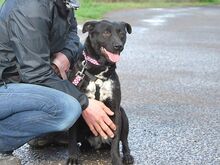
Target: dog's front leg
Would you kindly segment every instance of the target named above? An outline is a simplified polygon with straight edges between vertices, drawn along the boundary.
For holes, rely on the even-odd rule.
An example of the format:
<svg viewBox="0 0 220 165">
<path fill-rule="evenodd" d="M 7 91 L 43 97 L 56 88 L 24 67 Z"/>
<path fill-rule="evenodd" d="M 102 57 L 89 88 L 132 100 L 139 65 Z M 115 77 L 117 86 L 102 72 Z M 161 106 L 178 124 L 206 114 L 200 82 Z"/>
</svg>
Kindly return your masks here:
<svg viewBox="0 0 220 165">
<path fill-rule="evenodd" d="M 113 112 L 115 112 L 115 121 L 114 121 L 117 127 L 116 131 L 114 132 L 115 136 L 112 142 L 111 147 L 111 152 L 112 164 L 115 165 L 121 165 L 123 164 L 121 158 L 120 159 L 119 146 L 120 139 L 121 127 L 121 113 L 119 109 L 119 108 Z"/>
<path fill-rule="evenodd" d="M 69 157 L 66 163 L 68 165 L 76 165 L 80 164 L 79 161 L 79 149 L 77 143 L 77 123 L 75 123 L 69 130 L 69 135 L 68 139 L 69 137 L 68 141 L 69 141 L 68 147 Z"/>
<path fill-rule="evenodd" d="M 123 163 L 126 164 L 132 164 L 134 163 L 134 159 L 132 155 L 130 154 L 130 150 L 128 142 L 129 125 L 129 122 L 126 114 L 123 108 L 121 107 L 120 106 L 121 116 L 122 121 L 121 132 L 121 137 L 120 137 L 122 144 L 123 159 Z"/>
</svg>

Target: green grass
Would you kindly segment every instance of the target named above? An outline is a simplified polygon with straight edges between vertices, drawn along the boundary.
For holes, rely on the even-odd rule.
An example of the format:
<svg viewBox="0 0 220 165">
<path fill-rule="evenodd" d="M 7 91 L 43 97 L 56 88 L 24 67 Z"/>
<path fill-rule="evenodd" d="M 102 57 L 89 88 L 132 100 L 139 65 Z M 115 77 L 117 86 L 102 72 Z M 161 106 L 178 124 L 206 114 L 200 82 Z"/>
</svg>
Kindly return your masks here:
<svg viewBox="0 0 220 165">
<path fill-rule="evenodd" d="M 0 4 L 2 4 L 4 1 L 5 0 L 0 0 Z"/>
<path fill-rule="evenodd" d="M 100 19 L 104 16 L 103 15 L 109 12 L 116 10 L 124 9 L 141 8 L 155 8 L 159 7 L 162 8 L 175 7 L 194 6 L 203 6 L 213 4 L 220 4 L 220 0 L 198 0 L 198 2 L 194 0 L 194 2 L 188 2 L 191 0 L 186 0 L 183 2 L 184 0 L 178 0 L 182 2 L 173 2 L 176 0 L 169 0 L 171 2 L 166 2 L 167 0 L 148 0 L 148 2 L 145 1 L 147 0 L 142 0 L 142 2 L 133 2 L 135 1 L 125 2 L 107 3 L 102 1 L 96 2 L 94 1 L 96 0 L 80 0 L 81 6 L 76 12 L 76 16 L 78 21 L 80 22 L 88 20 L 96 19 Z M 4 1 L 5 0 L 0 0 L 0 6 Z"/>
<path fill-rule="evenodd" d="M 194 6 L 203 6 L 213 4 L 220 4 L 220 0 L 213 0 L 211 1 L 216 1 L 211 3 L 209 2 L 157 2 L 143 2 L 139 3 L 131 2 L 125 2 L 109 3 L 101 2 L 97 3 L 95 2 L 91 2 L 87 3 L 81 2 L 81 6 L 76 12 L 76 16 L 79 21 L 82 21 L 94 19 L 101 19 L 103 15 L 114 10 L 124 9 L 143 8 L 162 8 L 175 7 Z M 204 0 L 204 1 L 208 1 L 209 0 Z"/>
</svg>

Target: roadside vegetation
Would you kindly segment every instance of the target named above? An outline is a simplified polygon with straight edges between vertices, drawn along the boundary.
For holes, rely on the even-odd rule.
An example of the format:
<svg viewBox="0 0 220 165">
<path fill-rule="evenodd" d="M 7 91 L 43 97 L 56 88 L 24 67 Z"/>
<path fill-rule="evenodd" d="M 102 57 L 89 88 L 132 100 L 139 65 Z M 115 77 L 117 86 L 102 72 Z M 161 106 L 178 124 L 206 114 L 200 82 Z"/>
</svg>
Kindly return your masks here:
<svg viewBox="0 0 220 165">
<path fill-rule="evenodd" d="M 2 4 L 4 1 L 5 0 L 0 0 L 0 4 Z"/>
<path fill-rule="evenodd" d="M 220 5 L 220 0 L 79 0 L 81 6 L 76 12 L 76 16 L 78 21 L 82 21 L 94 19 L 101 19 L 104 14 L 114 10 L 126 9 L 139 8 L 163 8 L 174 7 L 195 6 L 216 5 Z M 0 0 L 0 4 L 1 4 L 5 1 L 4 0 Z"/>
<path fill-rule="evenodd" d="M 83 21 L 93 19 L 101 19 L 104 14 L 114 10 L 124 9 L 141 8 L 163 8 L 174 7 L 195 6 L 216 5 L 220 4 L 220 0 L 79 0 L 81 5 L 80 9 L 76 11 L 76 16 L 79 21 Z"/>
</svg>

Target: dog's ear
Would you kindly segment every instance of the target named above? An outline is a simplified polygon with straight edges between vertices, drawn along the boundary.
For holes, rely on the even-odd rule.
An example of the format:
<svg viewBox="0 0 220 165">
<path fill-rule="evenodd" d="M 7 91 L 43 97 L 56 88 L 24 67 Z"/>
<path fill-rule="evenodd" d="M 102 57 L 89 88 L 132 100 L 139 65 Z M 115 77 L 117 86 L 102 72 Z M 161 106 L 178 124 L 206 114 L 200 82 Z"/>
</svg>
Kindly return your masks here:
<svg viewBox="0 0 220 165">
<path fill-rule="evenodd" d="M 131 25 L 125 22 L 121 22 L 126 29 L 126 30 L 130 35 L 132 33 L 132 29 Z"/>
<path fill-rule="evenodd" d="M 98 22 L 96 21 L 88 21 L 90 22 L 86 22 L 83 26 L 82 32 L 84 33 L 89 32 L 89 33 L 93 30 L 95 26 Z"/>
</svg>

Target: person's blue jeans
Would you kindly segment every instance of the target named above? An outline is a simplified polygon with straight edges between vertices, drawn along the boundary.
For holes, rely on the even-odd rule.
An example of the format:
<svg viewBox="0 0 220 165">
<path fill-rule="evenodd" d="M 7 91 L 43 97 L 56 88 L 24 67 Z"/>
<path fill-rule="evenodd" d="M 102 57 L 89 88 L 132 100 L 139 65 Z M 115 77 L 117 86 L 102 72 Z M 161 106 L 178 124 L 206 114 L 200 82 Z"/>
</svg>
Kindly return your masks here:
<svg viewBox="0 0 220 165">
<path fill-rule="evenodd" d="M 79 103 L 76 99 L 69 95 L 57 90 L 41 86 L 28 84 L 8 84 L 6 89 L 4 85 L 0 87 L 0 152 L 13 151 L 32 139 L 43 135 L 48 133 L 64 131 L 71 127 L 74 124 L 81 114 L 81 107 Z"/>
</svg>

